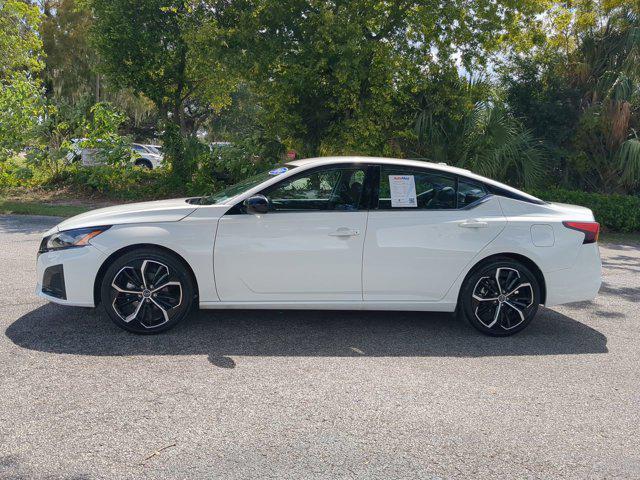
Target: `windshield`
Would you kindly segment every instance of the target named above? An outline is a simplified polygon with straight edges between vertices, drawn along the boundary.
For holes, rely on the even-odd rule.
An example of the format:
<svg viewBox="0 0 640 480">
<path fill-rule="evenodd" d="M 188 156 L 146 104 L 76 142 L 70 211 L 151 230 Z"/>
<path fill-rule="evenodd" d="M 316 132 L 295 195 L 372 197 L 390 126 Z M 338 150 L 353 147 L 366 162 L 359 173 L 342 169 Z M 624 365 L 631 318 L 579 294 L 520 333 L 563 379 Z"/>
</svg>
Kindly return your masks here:
<svg viewBox="0 0 640 480">
<path fill-rule="evenodd" d="M 201 201 L 202 204 L 220 204 L 225 202 L 225 201 L 253 188 L 275 176 L 280 175 L 296 167 L 289 164 L 287 165 L 279 165 L 274 167 L 269 171 L 260 173 L 250 177 L 223 190 L 214 193 L 208 196 L 203 197 Z"/>
</svg>

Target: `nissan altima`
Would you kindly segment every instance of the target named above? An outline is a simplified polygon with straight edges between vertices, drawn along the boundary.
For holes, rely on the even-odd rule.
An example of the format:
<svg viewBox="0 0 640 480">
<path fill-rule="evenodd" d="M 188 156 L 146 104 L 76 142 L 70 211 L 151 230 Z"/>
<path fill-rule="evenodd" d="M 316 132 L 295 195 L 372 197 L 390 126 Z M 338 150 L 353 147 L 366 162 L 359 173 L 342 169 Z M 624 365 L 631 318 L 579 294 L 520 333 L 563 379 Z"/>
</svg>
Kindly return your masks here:
<svg viewBox="0 0 640 480">
<path fill-rule="evenodd" d="M 456 312 L 482 333 L 502 337 L 521 331 L 533 320 L 540 304 L 548 306 L 593 299 L 601 285 L 601 265 L 597 243 L 600 228 L 589 208 L 549 203 L 503 184 L 459 168 L 410 160 L 358 157 L 333 157 L 291 161 L 209 196 L 129 204 L 95 210 L 64 221 L 44 234 L 39 250 L 37 294 L 54 303 L 85 307 L 101 306 L 117 325 L 134 333 L 155 333 L 167 330 L 186 318 L 192 309 L 334 309 Z"/>
</svg>

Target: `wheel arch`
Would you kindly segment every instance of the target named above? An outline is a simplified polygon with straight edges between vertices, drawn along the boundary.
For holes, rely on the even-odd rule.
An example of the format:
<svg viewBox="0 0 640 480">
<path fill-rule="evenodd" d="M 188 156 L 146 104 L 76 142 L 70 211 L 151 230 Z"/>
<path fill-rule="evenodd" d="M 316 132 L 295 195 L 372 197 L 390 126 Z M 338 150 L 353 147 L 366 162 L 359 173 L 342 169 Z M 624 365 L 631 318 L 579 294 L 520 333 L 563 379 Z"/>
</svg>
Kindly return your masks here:
<svg viewBox="0 0 640 480">
<path fill-rule="evenodd" d="M 152 169 L 154 168 L 153 164 L 149 159 L 143 158 L 138 158 L 134 163 L 134 165 L 139 166 L 140 166 L 147 168 Z"/>
<path fill-rule="evenodd" d="M 183 265 L 193 281 L 195 295 L 198 296 L 199 292 L 198 282 L 193 270 L 187 261 L 178 253 L 171 249 L 161 245 L 149 243 L 139 243 L 121 248 L 109 255 L 102 263 L 95 277 L 93 289 L 94 305 L 97 306 L 100 304 L 101 298 L 100 292 L 103 279 L 106 271 L 109 267 L 118 257 L 136 250 L 147 249 L 152 249 L 159 250 L 174 257 Z"/>
<path fill-rule="evenodd" d="M 526 266 L 535 276 L 540 288 L 540 304 L 545 304 L 547 295 L 545 278 L 543 272 L 537 264 L 527 256 L 521 254 L 510 252 L 504 252 L 490 255 L 480 260 L 467 272 L 461 285 L 464 285 L 468 278 L 477 270 L 487 263 L 505 258 L 517 261 Z M 458 303 L 463 289 L 460 287 L 458 294 Z"/>
</svg>

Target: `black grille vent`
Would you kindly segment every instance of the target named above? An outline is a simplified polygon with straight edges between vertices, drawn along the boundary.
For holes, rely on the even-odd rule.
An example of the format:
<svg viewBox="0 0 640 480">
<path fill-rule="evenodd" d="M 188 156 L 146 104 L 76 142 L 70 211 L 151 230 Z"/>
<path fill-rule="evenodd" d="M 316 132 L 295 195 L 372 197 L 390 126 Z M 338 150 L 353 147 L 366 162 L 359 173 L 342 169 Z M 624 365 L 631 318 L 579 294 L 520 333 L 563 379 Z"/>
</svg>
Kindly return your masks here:
<svg viewBox="0 0 640 480">
<path fill-rule="evenodd" d="M 58 298 L 66 300 L 66 291 L 64 277 L 63 264 L 51 266 L 44 271 L 42 287 L 42 292 L 48 295 Z"/>
</svg>

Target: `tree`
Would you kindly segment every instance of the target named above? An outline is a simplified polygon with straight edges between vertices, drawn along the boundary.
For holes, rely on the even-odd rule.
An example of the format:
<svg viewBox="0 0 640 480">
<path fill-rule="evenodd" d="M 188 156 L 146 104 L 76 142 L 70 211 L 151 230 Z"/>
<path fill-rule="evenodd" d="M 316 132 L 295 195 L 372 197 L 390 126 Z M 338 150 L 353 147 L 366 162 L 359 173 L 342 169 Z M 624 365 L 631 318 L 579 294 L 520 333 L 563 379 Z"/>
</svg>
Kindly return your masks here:
<svg viewBox="0 0 640 480">
<path fill-rule="evenodd" d="M 88 42 L 88 35 L 91 24 L 91 16 L 89 10 L 75 0 L 44 0 L 42 5 L 43 19 L 40 29 L 40 34 L 46 59 L 43 75 L 44 81 L 50 97 L 71 105 L 83 102 L 86 97 L 90 97 L 92 101 L 100 101 L 100 81 L 97 71 L 98 58 L 95 51 Z"/>
<path fill-rule="evenodd" d="M 488 0 L 452 2 L 399 0 L 394 2 L 367 0 L 308 1 L 294 0 L 241 0 L 233 1 L 209 1 L 217 30 L 223 37 L 231 54 L 260 99 L 263 124 L 274 134 L 307 155 L 338 153 L 398 153 L 390 141 L 404 125 L 398 126 L 396 114 L 410 101 L 424 73 L 439 67 L 459 63 L 469 70 L 484 64 L 488 55 L 498 50 L 540 10 L 542 3 L 535 0 L 497 1 Z M 202 37 L 210 36 L 205 27 L 200 33 Z"/>
<path fill-rule="evenodd" d="M 29 141 L 45 110 L 40 84 L 35 76 L 42 67 L 41 52 L 41 42 L 37 34 L 40 17 L 38 8 L 19 0 L 6 0 L 0 4 L 0 159 L 3 159 L 21 149 Z"/>
<path fill-rule="evenodd" d="M 198 52 L 191 46 L 190 39 L 201 26 L 206 9 L 201 3 L 176 0 L 90 0 L 95 23 L 92 29 L 93 41 L 100 54 L 102 62 L 101 67 L 109 80 L 119 88 L 131 88 L 136 94 L 143 94 L 155 104 L 163 121 L 165 150 L 176 175 L 181 178 L 186 178 L 190 172 L 185 157 L 183 137 L 195 134 L 198 124 L 197 118 L 202 115 L 202 110 L 218 109 L 227 103 L 233 84 L 231 77 L 224 74 L 224 69 L 208 60 L 215 59 L 215 51 Z"/>
<path fill-rule="evenodd" d="M 560 173 L 560 184 L 572 188 L 584 188 L 608 193 L 637 191 L 640 181 L 640 141 L 637 134 L 640 123 L 639 112 L 640 71 L 637 67 L 640 57 L 640 4 L 631 2 L 579 0 L 571 4 L 571 8 L 558 4 L 548 12 L 549 23 L 546 42 L 541 49 L 525 57 L 516 57 L 507 64 L 503 77 L 509 105 L 525 124 L 546 141 L 556 161 L 552 173 Z"/>
<path fill-rule="evenodd" d="M 472 170 L 479 174 L 508 181 L 526 187 L 534 186 L 540 179 L 546 157 L 544 148 L 531 132 L 509 111 L 499 92 L 494 90 L 491 84 L 482 80 L 468 80 L 460 78 L 456 72 L 454 77 L 450 72 L 447 76 L 431 80 L 432 89 L 440 95 L 429 95 L 429 91 L 423 92 L 415 123 L 415 132 L 419 151 L 422 157 L 435 162 L 443 162 Z"/>
<path fill-rule="evenodd" d="M 75 136 L 79 136 L 84 117 L 91 116 L 90 110 L 92 105 L 101 101 L 109 102 L 127 114 L 127 120 L 120 129 L 142 138 L 154 136 L 157 122 L 157 112 L 153 103 L 143 96 L 134 94 L 130 89 L 117 88 L 101 75 L 99 69 L 100 61 L 98 53 L 90 41 L 89 36 L 93 21 L 91 11 L 85 0 L 44 0 L 42 4 L 43 18 L 40 30 L 46 61 L 42 74 L 49 101 L 57 107 L 57 117 L 67 123 Z"/>
<path fill-rule="evenodd" d="M 46 111 L 42 89 L 37 82 L 30 79 L 25 74 L 15 73 L 9 78 L 0 81 L 0 161 L 17 152 L 33 141 L 34 133 Z"/>
<path fill-rule="evenodd" d="M 13 73 L 38 72 L 43 66 L 41 53 L 42 43 L 37 33 L 37 29 L 41 19 L 39 8 L 21 0 L 4 0 L 0 5 L 0 78 L 9 78 Z"/>
</svg>

